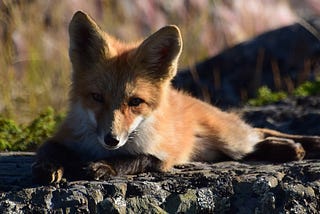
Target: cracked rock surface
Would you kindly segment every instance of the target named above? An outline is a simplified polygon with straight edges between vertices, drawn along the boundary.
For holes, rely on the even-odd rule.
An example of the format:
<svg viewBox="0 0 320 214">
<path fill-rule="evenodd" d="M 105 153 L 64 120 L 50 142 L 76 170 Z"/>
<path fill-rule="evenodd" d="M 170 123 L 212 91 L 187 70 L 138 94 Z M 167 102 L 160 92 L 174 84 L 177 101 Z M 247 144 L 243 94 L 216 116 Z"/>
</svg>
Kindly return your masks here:
<svg viewBox="0 0 320 214">
<path fill-rule="evenodd" d="M 3 192 L 0 195 L 0 213 L 47 213 L 139 213 L 213 213 L 315 213 L 319 210 L 320 202 L 320 162 L 316 160 L 301 161 L 275 165 L 266 163 L 256 163 L 224 162 L 211 164 L 193 163 L 177 167 L 170 173 L 146 173 L 134 176 L 116 177 L 108 181 L 84 181 L 66 182 L 58 185 L 44 186 L 35 186 Z"/>
</svg>

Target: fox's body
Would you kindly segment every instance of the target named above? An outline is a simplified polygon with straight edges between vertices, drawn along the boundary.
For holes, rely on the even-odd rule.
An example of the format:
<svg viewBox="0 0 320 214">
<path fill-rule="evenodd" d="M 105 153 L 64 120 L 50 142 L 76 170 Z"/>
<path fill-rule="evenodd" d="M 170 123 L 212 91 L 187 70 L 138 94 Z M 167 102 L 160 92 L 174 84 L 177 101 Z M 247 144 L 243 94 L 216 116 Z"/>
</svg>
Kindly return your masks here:
<svg viewBox="0 0 320 214">
<path fill-rule="evenodd" d="M 70 57 L 73 68 L 73 74 L 70 110 L 66 119 L 57 132 L 38 152 L 38 164 L 42 161 L 56 164 L 50 172 L 60 169 L 60 175 L 52 180 L 60 180 L 63 170 L 71 162 L 87 163 L 103 161 L 102 165 L 91 167 L 93 171 L 101 171 L 97 174 L 105 174 L 101 169 L 118 157 L 133 157 L 127 163 L 135 163 L 133 158 L 142 156 L 140 171 L 151 168 L 155 165 L 159 166 L 159 170 L 169 170 L 173 165 L 186 163 L 190 161 L 216 161 L 226 157 L 236 160 L 241 159 L 254 152 L 258 143 L 263 141 L 265 136 L 257 129 L 251 127 L 234 114 L 224 112 L 171 87 L 170 82 L 176 73 L 178 60 L 182 49 L 182 41 L 178 27 L 168 26 L 161 29 L 142 42 L 127 44 L 118 41 L 102 31 L 91 18 L 79 11 L 74 16 L 69 26 L 70 40 Z M 114 170 L 107 167 L 107 172 L 117 173 L 122 166 L 113 166 Z M 44 170 L 36 164 L 34 168 L 36 172 Z M 292 159 L 298 159 L 302 156 L 295 155 Z M 298 148 L 290 144 L 295 152 Z"/>
<path fill-rule="evenodd" d="M 218 160 L 223 156 L 228 156 L 233 159 L 240 159 L 249 153 L 253 151 L 254 145 L 261 140 L 259 134 L 252 128 L 239 119 L 236 115 L 220 111 L 220 110 L 187 95 L 168 87 L 165 94 L 165 98 L 154 111 L 141 119 L 139 115 L 128 121 L 123 115 L 122 120 L 117 122 L 123 123 L 119 130 L 127 129 L 136 121 L 142 120 L 138 126 L 129 134 L 129 138 L 125 144 L 119 148 L 110 150 L 98 140 L 99 136 L 96 131 L 97 127 L 97 122 L 94 113 L 91 109 L 86 108 L 79 102 L 73 105 L 69 116 L 60 130 L 54 138 L 55 141 L 65 141 L 67 146 L 82 153 L 82 157 L 88 160 L 97 160 L 121 154 L 149 154 L 153 155 L 161 160 L 165 163 L 164 168 L 168 169 L 175 164 L 182 164 L 191 161 L 214 161 Z M 141 86 L 146 90 L 152 90 L 153 86 L 148 84 Z M 118 108 L 112 111 L 117 111 L 122 112 Z M 112 114 L 112 112 L 104 112 L 107 114 Z M 124 101 L 117 101 L 121 103 Z"/>
</svg>

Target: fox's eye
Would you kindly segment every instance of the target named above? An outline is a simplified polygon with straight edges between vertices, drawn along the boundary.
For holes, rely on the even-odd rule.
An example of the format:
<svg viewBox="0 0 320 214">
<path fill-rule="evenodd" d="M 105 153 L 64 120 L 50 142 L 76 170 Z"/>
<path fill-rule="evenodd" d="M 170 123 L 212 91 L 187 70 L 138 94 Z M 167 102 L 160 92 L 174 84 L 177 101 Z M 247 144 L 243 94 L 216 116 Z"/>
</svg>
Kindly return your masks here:
<svg viewBox="0 0 320 214">
<path fill-rule="evenodd" d="M 128 104 L 130 107 L 134 107 L 139 106 L 142 102 L 143 104 L 144 100 L 140 98 L 134 97 L 135 98 L 131 98 L 128 103 Z"/>
<path fill-rule="evenodd" d="M 95 93 L 91 93 L 91 95 L 94 101 L 101 103 L 105 102 L 104 101 L 104 99 L 102 95 L 103 94 Z"/>
</svg>

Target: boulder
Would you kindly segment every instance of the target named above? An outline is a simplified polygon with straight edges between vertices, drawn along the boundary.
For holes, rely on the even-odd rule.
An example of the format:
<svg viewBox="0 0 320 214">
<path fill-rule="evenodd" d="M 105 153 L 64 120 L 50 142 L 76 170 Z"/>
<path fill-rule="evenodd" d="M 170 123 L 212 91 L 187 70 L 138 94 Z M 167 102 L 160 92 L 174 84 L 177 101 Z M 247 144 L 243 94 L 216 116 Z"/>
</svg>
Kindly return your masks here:
<svg viewBox="0 0 320 214">
<path fill-rule="evenodd" d="M 267 86 L 271 89 L 277 91 L 281 90 L 290 92 L 298 85 L 307 80 L 314 81 L 319 74 L 320 52 L 320 18 L 315 18 L 310 20 L 273 30 L 260 35 L 250 40 L 227 49 L 219 54 L 180 71 L 173 81 L 173 85 L 177 88 L 182 89 L 197 97 L 220 107 L 227 108 L 237 106 L 247 99 L 256 96 L 257 90 L 262 86 Z"/>
<path fill-rule="evenodd" d="M 283 132 L 292 134 L 307 135 L 320 135 L 320 95 L 316 96 L 313 96 L 290 98 L 280 101 L 276 103 L 258 107 L 246 106 L 238 111 L 247 122 L 252 125 L 256 127 L 267 128 L 277 130 Z"/>
</svg>

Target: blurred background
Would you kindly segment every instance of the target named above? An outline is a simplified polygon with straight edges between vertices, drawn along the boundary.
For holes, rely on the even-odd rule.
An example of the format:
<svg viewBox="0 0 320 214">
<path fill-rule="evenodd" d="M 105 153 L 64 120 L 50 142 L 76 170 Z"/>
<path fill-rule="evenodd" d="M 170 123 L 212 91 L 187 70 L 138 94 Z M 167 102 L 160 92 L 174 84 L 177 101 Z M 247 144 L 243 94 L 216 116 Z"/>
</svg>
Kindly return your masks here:
<svg viewBox="0 0 320 214">
<path fill-rule="evenodd" d="M 57 112 L 65 112 L 67 107 L 71 68 L 68 56 L 68 24 L 74 12 L 78 10 L 82 10 L 90 14 L 105 31 L 125 41 L 137 40 L 147 36 L 161 27 L 168 24 L 175 24 L 180 27 L 184 42 L 184 48 L 180 63 L 181 68 L 187 67 L 195 63 L 217 54 L 226 49 L 251 38 L 264 32 L 294 23 L 312 16 L 320 15 L 320 1 L 314 0 L 177 0 L 94 0 L 90 1 L 84 0 L 0 0 L 0 115 L 7 118 L 11 118 L 19 123 L 28 123 L 47 107 L 51 107 Z"/>
</svg>

